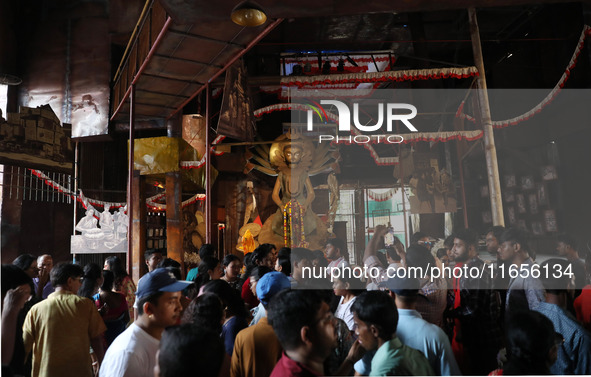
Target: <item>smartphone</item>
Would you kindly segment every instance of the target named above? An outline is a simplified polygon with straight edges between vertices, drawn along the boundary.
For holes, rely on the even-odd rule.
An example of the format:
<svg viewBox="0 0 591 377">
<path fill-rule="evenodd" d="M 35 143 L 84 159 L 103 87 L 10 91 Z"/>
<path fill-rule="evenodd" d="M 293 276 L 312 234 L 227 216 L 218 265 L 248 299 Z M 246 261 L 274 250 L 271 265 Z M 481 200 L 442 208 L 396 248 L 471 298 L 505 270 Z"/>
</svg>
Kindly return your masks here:
<svg viewBox="0 0 591 377">
<path fill-rule="evenodd" d="M 384 235 L 384 244 L 385 248 L 391 248 L 395 245 L 394 244 L 395 237 L 393 228 L 389 227 L 391 228 L 388 228 L 388 232 Z"/>
</svg>

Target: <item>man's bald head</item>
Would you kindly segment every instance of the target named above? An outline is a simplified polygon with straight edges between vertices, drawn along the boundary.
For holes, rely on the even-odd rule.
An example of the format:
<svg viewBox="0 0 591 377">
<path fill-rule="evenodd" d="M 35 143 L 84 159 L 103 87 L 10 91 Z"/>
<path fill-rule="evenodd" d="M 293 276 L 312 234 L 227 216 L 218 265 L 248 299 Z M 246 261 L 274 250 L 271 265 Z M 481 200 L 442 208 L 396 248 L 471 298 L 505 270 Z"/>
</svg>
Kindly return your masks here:
<svg viewBox="0 0 591 377">
<path fill-rule="evenodd" d="M 48 271 L 52 269 L 53 267 L 53 260 L 52 256 L 48 254 L 40 255 L 37 259 L 37 265 L 39 269 L 47 269 Z"/>
</svg>

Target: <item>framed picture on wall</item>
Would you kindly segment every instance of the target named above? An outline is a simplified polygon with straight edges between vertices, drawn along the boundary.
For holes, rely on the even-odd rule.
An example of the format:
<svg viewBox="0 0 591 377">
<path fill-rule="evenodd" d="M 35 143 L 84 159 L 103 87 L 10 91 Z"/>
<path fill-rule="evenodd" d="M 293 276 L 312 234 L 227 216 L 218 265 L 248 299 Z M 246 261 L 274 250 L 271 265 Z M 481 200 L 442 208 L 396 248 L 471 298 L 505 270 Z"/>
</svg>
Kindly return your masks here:
<svg viewBox="0 0 591 377">
<path fill-rule="evenodd" d="M 492 223 L 492 215 L 490 211 L 486 211 L 482 213 L 482 217 L 483 223 L 488 224 Z"/>
<path fill-rule="evenodd" d="M 532 176 L 523 176 L 525 177 L 521 177 L 521 186 L 523 190 L 530 190 L 535 188 L 535 184 L 534 177 Z"/>
<path fill-rule="evenodd" d="M 526 203 L 524 194 L 517 194 L 516 197 L 517 211 L 519 214 L 523 214 L 527 212 Z"/>
<path fill-rule="evenodd" d="M 516 224 L 517 220 L 517 219 L 514 207 L 508 207 L 507 209 L 507 213 L 509 224 L 512 225 L 512 226 Z"/>
<path fill-rule="evenodd" d="M 525 231 L 529 230 L 527 228 L 526 221 L 522 219 L 519 219 L 517 223 L 517 228 Z"/>
<path fill-rule="evenodd" d="M 558 179 L 556 168 L 554 165 L 549 165 L 544 167 L 543 167 L 541 172 L 542 178 L 542 179 L 546 181 Z"/>
<path fill-rule="evenodd" d="M 547 232 L 556 232 L 558 231 L 556 215 L 554 210 L 547 210 L 545 211 L 544 212 L 544 217 L 545 227 Z"/>
<path fill-rule="evenodd" d="M 541 183 L 537 185 L 537 190 L 538 202 L 539 206 L 545 206 L 549 205 L 549 203 L 547 195 L 547 189 L 545 184 Z"/>
<path fill-rule="evenodd" d="M 531 193 L 528 195 L 528 199 L 530 211 L 531 214 L 537 214 L 538 212 L 538 204 L 537 193 Z"/>
<path fill-rule="evenodd" d="M 506 190 L 506 192 L 504 194 L 504 198 L 506 203 L 513 203 L 515 200 L 515 195 L 513 190 Z"/>
<path fill-rule="evenodd" d="M 505 187 L 508 188 L 512 188 L 516 187 L 516 176 L 514 175 L 508 175 L 504 177 L 505 181 Z"/>
<path fill-rule="evenodd" d="M 488 197 L 489 195 L 489 190 L 488 186 L 481 186 L 480 189 L 480 194 L 482 198 Z"/>
<path fill-rule="evenodd" d="M 539 236 L 544 235 L 544 231 L 541 222 L 534 222 L 531 224 L 532 228 L 532 233 L 535 235 Z"/>
</svg>

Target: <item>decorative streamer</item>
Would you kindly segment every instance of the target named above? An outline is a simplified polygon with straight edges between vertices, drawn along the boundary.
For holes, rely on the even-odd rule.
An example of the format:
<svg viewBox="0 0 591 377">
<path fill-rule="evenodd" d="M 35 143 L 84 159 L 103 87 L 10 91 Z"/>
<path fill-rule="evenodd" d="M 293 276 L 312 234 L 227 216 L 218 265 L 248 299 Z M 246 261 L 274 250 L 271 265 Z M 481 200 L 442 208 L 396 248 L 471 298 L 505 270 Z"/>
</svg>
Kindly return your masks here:
<svg viewBox="0 0 591 377">
<path fill-rule="evenodd" d="M 336 85 L 348 83 L 369 83 L 395 81 L 399 82 L 406 81 L 425 80 L 451 78 L 456 78 L 458 79 L 478 76 L 478 71 L 475 66 L 459 68 L 442 68 L 411 70 L 388 71 L 382 72 L 372 72 L 331 75 L 307 76 L 293 76 L 283 77 L 280 82 L 280 86 L 294 86 L 299 88 L 314 87 L 321 85 Z"/>
<path fill-rule="evenodd" d="M 387 191 L 382 193 L 377 193 L 372 190 L 368 190 L 368 194 L 369 198 L 377 202 L 381 202 L 385 201 L 390 200 L 397 191 L 397 188 L 392 188 Z"/>
<path fill-rule="evenodd" d="M 205 164 L 206 158 L 205 154 L 199 161 L 181 161 L 180 163 L 180 167 L 184 169 L 193 169 L 202 167 Z M 226 136 L 222 135 L 218 135 L 211 144 L 214 145 L 218 144 L 226 138 Z M 212 153 L 217 156 L 223 155 L 226 152 L 222 152 L 216 151 L 216 149 L 212 147 L 211 147 L 211 153 Z"/>
<path fill-rule="evenodd" d="M 34 169 L 29 169 L 31 173 L 41 180 L 47 185 L 59 192 L 71 197 L 71 198 L 80 202 L 84 209 L 88 209 L 88 205 L 95 207 L 105 207 L 107 204 L 110 208 L 115 209 L 126 206 L 127 203 L 123 202 L 109 202 L 88 198 L 84 195 L 82 190 L 79 190 L 79 194 L 77 195 L 71 190 L 63 186 L 51 179 L 41 171 Z M 151 211 L 166 211 L 166 204 L 157 203 L 157 201 L 161 200 L 165 197 L 165 193 L 160 193 L 146 199 L 146 204 Z M 194 203 L 199 200 L 205 200 L 206 194 L 195 194 L 194 196 L 182 202 L 182 208 Z"/>
<path fill-rule="evenodd" d="M 563 88 L 569 77 L 572 70 L 576 66 L 578 57 L 583 49 L 587 36 L 591 35 L 591 26 L 585 25 L 573 54 L 568 65 L 560 79 L 550 93 L 537 105 L 530 110 L 523 114 L 513 118 L 500 121 L 493 121 L 491 125 L 495 128 L 504 128 L 510 126 L 516 125 L 521 122 L 529 119 L 541 112 L 543 108 L 549 105 L 555 98 Z M 456 117 L 462 118 L 474 123 L 477 122 L 475 118 L 469 115 L 463 113 L 464 104 L 464 100 L 456 113 Z"/>
<path fill-rule="evenodd" d="M 474 130 L 472 131 L 434 132 L 435 133 L 420 133 L 402 134 L 403 139 L 402 143 L 410 143 L 422 141 L 435 142 L 446 142 L 452 140 L 459 140 L 464 139 L 468 141 L 475 141 L 483 136 L 483 130 Z M 283 103 L 264 107 L 255 111 L 255 117 L 259 117 L 263 115 L 277 111 L 296 110 L 307 111 L 311 109 L 306 105 L 297 103 Z M 377 141 L 374 137 L 373 141 L 361 144 L 371 155 L 378 166 L 388 166 L 398 164 L 398 157 L 380 157 L 373 147 Z M 338 115 L 328 112 L 326 114 L 328 120 L 338 122 Z M 367 135 L 362 135 L 355 127 L 351 127 L 351 133 L 353 137 L 369 136 Z M 351 142 L 342 142 L 342 144 L 349 145 Z M 376 137 L 381 135 L 373 135 Z"/>
</svg>

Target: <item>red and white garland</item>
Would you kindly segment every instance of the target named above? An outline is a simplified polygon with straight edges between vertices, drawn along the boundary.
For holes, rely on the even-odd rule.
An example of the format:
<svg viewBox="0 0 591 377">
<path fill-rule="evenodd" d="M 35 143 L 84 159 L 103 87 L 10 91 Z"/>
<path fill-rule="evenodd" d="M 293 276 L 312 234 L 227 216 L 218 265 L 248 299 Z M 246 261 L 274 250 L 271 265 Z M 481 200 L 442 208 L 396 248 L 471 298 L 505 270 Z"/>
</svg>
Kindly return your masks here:
<svg viewBox="0 0 591 377">
<path fill-rule="evenodd" d="M 585 25 L 582 32 L 574 52 L 565 71 L 551 92 L 537 105 L 530 110 L 523 114 L 513 118 L 500 121 L 493 121 L 491 125 L 495 128 L 503 128 L 515 125 L 531 118 L 540 112 L 543 108 L 547 106 L 552 102 L 562 89 L 570 76 L 572 69 L 576 66 L 578 57 L 585 44 L 586 37 L 591 35 L 591 26 Z M 462 102 L 455 116 L 472 122 L 476 122 L 475 118 L 469 115 L 463 113 L 464 102 Z"/>
<path fill-rule="evenodd" d="M 206 158 L 205 154 L 199 161 L 181 161 L 180 163 L 180 167 L 184 169 L 194 169 L 202 167 L 205 164 Z M 211 144 L 214 145 L 218 144 L 226 138 L 226 136 L 220 135 L 218 135 Z M 217 151 L 215 147 L 211 147 L 211 151 L 214 155 L 219 156 L 224 154 L 224 152 Z"/>
<path fill-rule="evenodd" d="M 370 88 L 359 88 L 357 84 L 353 83 L 340 85 L 322 85 L 321 88 L 314 88 L 314 90 L 306 90 L 305 92 L 292 90 L 288 87 L 268 86 L 261 86 L 260 88 L 261 92 L 272 94 L 278 94 L 278 98 L 283 100 L 297 98 L 326 97 L 328 95 L 336 97 L 352 97 L 359 98 L 368 97 L 372 95 L 381 83 L 372 84 Z"/>
<path fill-rule="evenodd" d="M 369 198 L 377 202 L 381 202 L 385 201 L 390 200 L 397 191 L 399 189 L 395 188 L 392 188 L 387 191 L 382 193 L 377 193 L 372 190 L 368 190 L 368 194 Z"/>
<path fill-rule="evenodd" d="M 453 68 L 439 68 L 429 69 L 376 72 L 354 73 L 349 74 L 331 75 L 307 76 L 295 76 L 283 77 L 280 82 L 280 86 L 295 86 L 299 88 L 310 87 L 315 87 L 321 85 L 334 85 L 350 83 L 369 83 L 395 81 L 407 81 L 424 80 L 448 78 L 465 78 L 478 76 L 478 71 L 476 67 L 472 66 L 471 67 Z"/>
<path fill-rule="evenodd" d="M 483 130 L 474 130 L 472 131 L 436 132 L 432 133 L 419 133 L 403 134 L 399 135 L 403 138 L 403 143 L 410 143 L 422 141 L 435 142 L 446 142 L 452 140 L 459 140 L 463 139 L 469 141 L 477 140 L 483 136 Z M 296 110 L 307 111 L 311 108 L 303 104 L 295 103 L 284 103 L 267 106 L 259 109 L 254 112 L 255 117 L 261 117 L 262 115 L 277 111 Z M 398 164 L 398 157 L 380 157 L 371 144 L 376 144 L 378 135 L 374 135 L 370 142 L 361 144 L 371 155 L 378 166 L 388 166 Z M 338 115 L 326 111 L 327 119 L 338 123 Z M 354 137 L 359 136 L 363 136 L 355 127 L 351 127 L 351 133 Z M 352 143 L 346 141 L 338 143 L 348 145 Z"/>
<path fill-rule="evenodd" d="M 112 209 L 114 209 L 126 206 L 127 203 L 123 202 L 109 202 L 88 198 L 83 194 L 82 190 L 79 190 L 79 195 L 77 195 L 71 190 L 59 184 L 40 171 L 35 169 L 29 169 L 33 175 L 42 180 L 47 185 L 59 192 L 81 203 L 84 209 L 87 209 L 89 204 L 94 207 L 101 207 L 103 208 L 108 205 Z M 146 199 L 146 204 L 151 211 L 166 211 L 166 204 L 157 203 L 157 201 L 161 200 L 165 197 L 165 193 L 160 193 Z M 194 203 L 199 200 L 205 200 L 206 196 L 205 194 L 195 194 L 194 196 L 182 202 L 182 208 Z"/>
</svg>

